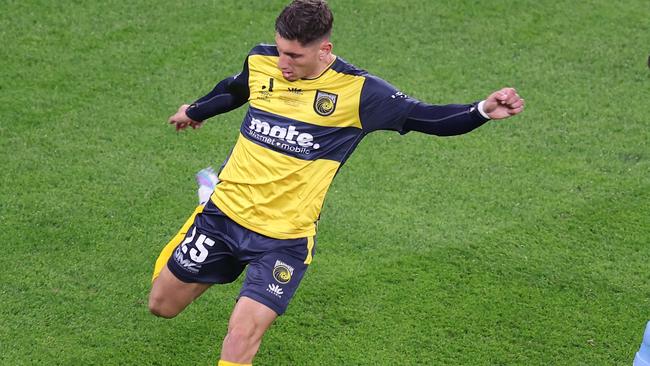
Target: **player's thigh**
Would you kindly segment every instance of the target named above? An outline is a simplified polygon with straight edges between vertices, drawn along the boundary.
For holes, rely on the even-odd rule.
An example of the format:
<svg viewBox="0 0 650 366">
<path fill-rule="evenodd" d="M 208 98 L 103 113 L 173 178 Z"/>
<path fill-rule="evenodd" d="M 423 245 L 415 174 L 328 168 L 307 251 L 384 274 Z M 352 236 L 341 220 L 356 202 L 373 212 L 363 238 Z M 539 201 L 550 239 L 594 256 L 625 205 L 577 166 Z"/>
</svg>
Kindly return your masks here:
<svg viewBox="0 0 650 366">
<path fill-rule="evenodd" d="M 186 235 L 174 250 L 167 263 L 162 269 L 159 276 L 153 283 L 149 301 L 150 310 L 155 314 L 165 317 L 172 317 L 182 310 L 205 291 L 211 284 L 232 282 L 240 275 L 245 265 L 235 258 L 228 244 L 220 239 L 220 232 L 202 233 L 194 223 L 187 231 Z M 203 217 L 204 222 L 211 219 Z M 209 222 L 217 226 L 218 222 Z"/>
<path fill-rule="evenodd" d="M 192 283 L 184 282 L 179 279 L 165 266 L 161 270 L 159 275 L 153 282 L 149 298 L 149 308 L 155 314 L 164 317 L 172 317 L 178 314 L 190 304 L 194 300 L 209 288 L 213 284 L 201 283 Z"/>
</svg>

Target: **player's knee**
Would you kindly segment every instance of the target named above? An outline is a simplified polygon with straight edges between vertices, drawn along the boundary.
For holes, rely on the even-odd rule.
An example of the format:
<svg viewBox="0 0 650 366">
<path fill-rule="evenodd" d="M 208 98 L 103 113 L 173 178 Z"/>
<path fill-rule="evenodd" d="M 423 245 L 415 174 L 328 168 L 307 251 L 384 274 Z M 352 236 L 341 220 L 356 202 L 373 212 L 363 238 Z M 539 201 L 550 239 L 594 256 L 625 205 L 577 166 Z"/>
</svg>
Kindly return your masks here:
<svg viewBox="0 0 650 366">
<path fill-rule="evenodd" d="M 174 318 L 180 312 L 165 303 L 164 299 L 157 296 L 151 295 L 149 298 L 149 304 L 148 302 L 149 311 L 154 315 L 159 317 L 168 318 L 166 319 Z"/>
</svg>

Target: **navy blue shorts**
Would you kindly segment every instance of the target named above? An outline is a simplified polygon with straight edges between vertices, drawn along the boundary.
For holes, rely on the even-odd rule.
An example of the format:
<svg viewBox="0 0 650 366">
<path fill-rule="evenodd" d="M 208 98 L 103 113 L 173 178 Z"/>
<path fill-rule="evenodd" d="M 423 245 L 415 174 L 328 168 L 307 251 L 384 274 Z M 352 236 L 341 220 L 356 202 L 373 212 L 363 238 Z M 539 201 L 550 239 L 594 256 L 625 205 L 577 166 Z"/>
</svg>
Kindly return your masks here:
<svg viewBox="0 0 650 366">
<path fill-rule="evenodd" d="M 198 214 L 183 240 L 174 250 L 167 263 L 169 270 L 183 282 L 219 284 L 234 282 L 248 265 L 247 273 L 239 295 L 248 297 L 269 307 L 279 315 L 284 313 L 300 282 L 311 260 L 315 248 L 315 238 L 277 239 L 262 235 L 243 227 L 232 220 L 222 212 L 209 200 L 202 212 Z"/>
</svg>

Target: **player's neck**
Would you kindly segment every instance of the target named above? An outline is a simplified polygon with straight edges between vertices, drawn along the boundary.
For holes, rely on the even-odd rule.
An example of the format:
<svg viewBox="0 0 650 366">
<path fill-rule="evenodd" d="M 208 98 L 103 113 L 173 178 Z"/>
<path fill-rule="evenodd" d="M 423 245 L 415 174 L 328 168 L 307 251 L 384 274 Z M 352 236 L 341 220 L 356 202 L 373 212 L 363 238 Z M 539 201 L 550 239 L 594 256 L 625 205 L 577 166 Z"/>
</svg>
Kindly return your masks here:
<svg viewBox="0 0 650 366">
<path fill-rule="evenodd" d="M 329 69 L 336 59 L 335 55 L 331 53 L 329 53 L 329 54 L 319 61 L 318 66 L 312 74 L 308 76 L 304 77 L 304 79 L 315 79 L 320 77 L 321 76 Z"/>
</svg>

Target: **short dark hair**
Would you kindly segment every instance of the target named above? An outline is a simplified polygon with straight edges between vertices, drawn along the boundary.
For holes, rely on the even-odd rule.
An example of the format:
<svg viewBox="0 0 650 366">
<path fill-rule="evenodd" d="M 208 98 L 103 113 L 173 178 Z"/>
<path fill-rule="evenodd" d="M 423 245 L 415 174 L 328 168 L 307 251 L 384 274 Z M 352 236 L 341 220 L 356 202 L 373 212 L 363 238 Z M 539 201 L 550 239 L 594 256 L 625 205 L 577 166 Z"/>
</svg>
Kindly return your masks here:
<svg viewBox="0 0 650 366">
<path fill-rule="evenodd" d="M 283 38 L 289 40 L 298 40 L 302 45 L 306 45 L 330 35 L 333 22 L 333 15 L 326 1 L 324 0 L 293 0 L 290 4 L 285 7 L 276 20 L 275 27 L 276 32 Z"/>
</svg>

